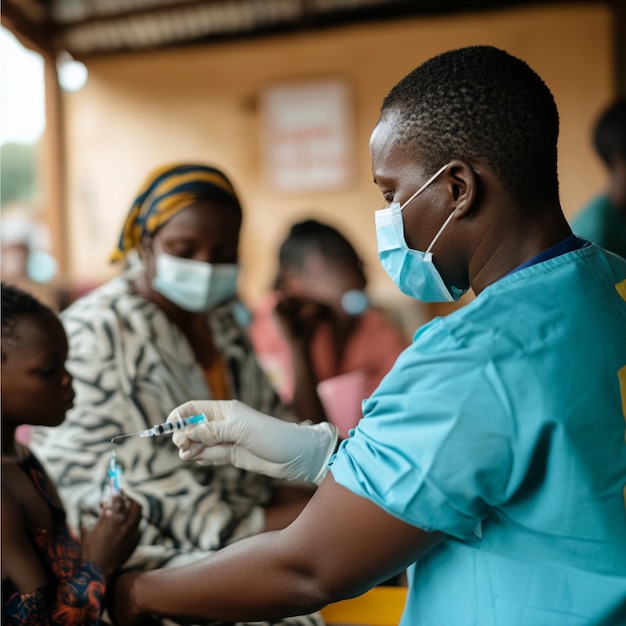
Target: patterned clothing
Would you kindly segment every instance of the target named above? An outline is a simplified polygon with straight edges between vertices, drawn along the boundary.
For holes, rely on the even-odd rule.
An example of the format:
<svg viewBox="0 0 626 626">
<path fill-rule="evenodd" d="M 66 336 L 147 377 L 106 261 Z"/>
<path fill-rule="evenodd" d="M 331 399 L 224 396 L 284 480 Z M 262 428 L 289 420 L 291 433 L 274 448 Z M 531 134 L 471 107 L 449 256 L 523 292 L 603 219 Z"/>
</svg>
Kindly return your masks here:
<svg viewBox="0 0 626 626">
<path fill-rule="evenodd" d="M 31 540 L 51 583 L 39 587 L 30 593 L 21 595 L 10 577 L 2 580 L 3 613 L 1 623 L 14 626 L 97 626 L 100 622 L 101 609 L 105 592 L 105 584 L 102 572 L 94 563 L 82 560 L 80 543 L 67 526 L 64 510 L 56 505 L 45 488 L 46 478 L 44 470 L 34 455 L 30 454 L 20 462 L 20 466 L 33 482 L 52 513 L 54 524 L 52 531 L 42 528 L 37 529 Z"/>
<path fill-rule="evenodd" d="M 102 493 L 101 486 L 113 448 L 111 437 L 141 430 L 164 421 L 173 408 L 191 399 L 211 399 L 204 374 L 185 336 L 156 305 L 131 291 L 131 269 L 70 306 L 61 316 L 70 340 L 70 355 L 66 367 L 74 375 L 75 405 L 62 425 L 49 429 L 39 428 L 33 435 L 33 445 L 44 459 L 65 502 L 72 525 L 88 523 L 97 517 Z M 212 468 L 183 463 L 169 436 L 150 438 L 125 438 L 116 448 L 118 461 L 124 468 L 122 488 L 143 506 L 142 539 L 125 567 L 145 569 L 188 564 L 231 542 L 262 531 L 264 522 L 263 507 L 270 502 L 274 483 L 271 479 L 228 466 Z M 207 314 L 216 345 L 227 365 L 234 397 L 266 413 L 292 419 L 260 369 L 248 341 L 233 317 L 234 302 L 228 302 Z M 291 623 L 319 623 L 313 618 L 298 618 Z"/>
</svg>

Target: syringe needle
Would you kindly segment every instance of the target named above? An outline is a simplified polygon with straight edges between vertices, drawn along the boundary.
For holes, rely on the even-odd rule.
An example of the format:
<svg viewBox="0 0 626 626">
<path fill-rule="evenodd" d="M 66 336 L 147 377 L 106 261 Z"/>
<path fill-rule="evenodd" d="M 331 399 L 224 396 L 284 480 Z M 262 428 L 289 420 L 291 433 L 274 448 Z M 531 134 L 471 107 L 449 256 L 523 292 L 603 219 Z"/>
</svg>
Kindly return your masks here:
<svg viewBox="0 0 626 626">
<path fill-rule="evenodd" d="M 111 437 L 111 442 L 116 443 L 117 443 L 117 440 L 122 439 L 128 437 L 136 436 L 139 433 L 131 433 L 129 434 L 125 434 L 116 436 L 112 438 Z"/>
<path fill-rule="evenodd" d="M 168 434 L 176 430 L 180 430 L 188 425 L 196 424 L 205 420 L 205 414 L 200 414 L 156 425 L 148 429 L 129 434 L 119 435 L 112 438 L 110 442 L 117 443 L 117 440 L 127 437 L 137 436 L 142 437 L 149 437 L 158 436 L 164 434 Z"/>
</svg>

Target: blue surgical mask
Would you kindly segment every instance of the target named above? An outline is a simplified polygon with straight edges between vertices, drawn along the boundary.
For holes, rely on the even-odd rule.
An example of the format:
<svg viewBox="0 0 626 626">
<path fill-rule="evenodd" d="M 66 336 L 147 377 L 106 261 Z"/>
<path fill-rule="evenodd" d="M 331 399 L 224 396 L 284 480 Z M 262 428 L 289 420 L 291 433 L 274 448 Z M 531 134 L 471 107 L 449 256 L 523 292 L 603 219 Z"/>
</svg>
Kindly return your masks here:
<svg viewBox="0 0 626 626">
<path fill-rule="evenodd" d="M 156 257 L 156 274 L 152 281 L 152 287 L 170 301 L 186 311 L 197 313 L 206 312 L 235 295 L 239 269 L 237 264 L 213 264 L 172 256 L 159 251 Z"/>
<path fill-rule="evenodd" d="M 402 206 L 396 202 L 389 207 L 375 212 L 378 253 L 381 264 L 394 282 L 404 294 L 425 302 L 444 302 L 457 300 L 467 291 L 455 287 L 446 285 L 433 262 L 432 248 L 452 218 L 454 213 L 450 214 L 425 252 L 410 249 L 405 241 L 402 214 L 402 210 L 434 181 L 446 169 L 447 163 L 427 180 Z"/>
</svg>

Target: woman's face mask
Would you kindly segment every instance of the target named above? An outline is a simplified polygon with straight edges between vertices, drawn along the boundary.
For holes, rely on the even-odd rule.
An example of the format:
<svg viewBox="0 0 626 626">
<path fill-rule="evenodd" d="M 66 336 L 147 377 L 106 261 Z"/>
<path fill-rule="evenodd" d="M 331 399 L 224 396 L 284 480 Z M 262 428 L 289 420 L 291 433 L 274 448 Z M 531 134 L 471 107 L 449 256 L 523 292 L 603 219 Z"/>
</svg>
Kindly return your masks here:
<svg viewBox="0 0 626 626">
<path fill-rule="evenodd" d="M 195 313 L 206 312 L 235 295 L 239 270 L 238 264 L 213 264 L 169 255 L 160 251 L 156 255 L 155 275 L 151 282 L 152 288 L 170 301 L 184 310 Z"/>
<path fill-rule="evenodd" d="M 425 302 L 442 302 L 458 300 L 466 291 L 453 286 L 447 287 L 433 262 L 432 248 L 452 218 L 453 213 L 448 217 L 425 252 L 410 249 L 406 243 L 402 215 L 402 210 L 429 185 L 446 169 L 447 164 L 441 168 L 401 206 L 397 201 L 389 207 L 375 212 L 378 253 L 381 264 L 394 282 L 404 294 Z"/>
</svg>

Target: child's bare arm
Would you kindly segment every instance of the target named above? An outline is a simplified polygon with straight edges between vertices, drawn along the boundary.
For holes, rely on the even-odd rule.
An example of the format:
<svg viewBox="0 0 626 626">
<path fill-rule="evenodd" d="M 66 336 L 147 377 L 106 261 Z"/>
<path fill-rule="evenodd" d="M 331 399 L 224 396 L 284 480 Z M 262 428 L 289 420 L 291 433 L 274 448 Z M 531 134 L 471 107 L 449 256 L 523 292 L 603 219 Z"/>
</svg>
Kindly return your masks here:
<svg viewBox="0 0 626 626">
<path fill-rule="evenodd" d="M 43 566 L 26 533 L 26 520 L 21 506 L 8 486 L 3 483 L 1 516 L 2 524 L 2 549 L 3 557 L 1 561 L 2 578 L 10 578 L 21 594 L 29 593 L 38 587 L 46 584 L 48 580 Z"/>
</svg>

